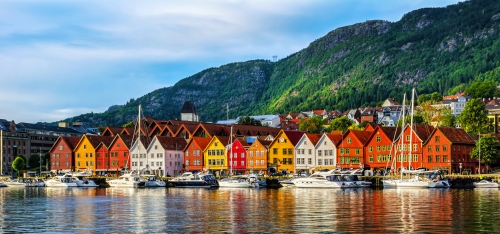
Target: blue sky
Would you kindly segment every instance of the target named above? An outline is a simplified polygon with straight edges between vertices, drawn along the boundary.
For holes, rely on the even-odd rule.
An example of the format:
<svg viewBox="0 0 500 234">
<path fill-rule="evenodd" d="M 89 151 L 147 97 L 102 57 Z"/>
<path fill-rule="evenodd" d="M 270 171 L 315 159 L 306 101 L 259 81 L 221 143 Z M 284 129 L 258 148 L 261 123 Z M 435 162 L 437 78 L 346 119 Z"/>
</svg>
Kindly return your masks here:
<svg viewBox="0 0 500 234">
<path fill-rule="evenodd" d="M 190 1 L 104 1 L 100 0 L 74 1 L 41 0 L 37 1 L 3 0 L 0 6 L 0 112 L 0 118 L 22 122 L 34 123 L 39 121 L 52 122 L 89 112 L 102 113 L 111 105 L 122 104 L 160 88 L 174 85 L 177 81 L 207 68 L 220 66 L 228 63 L 258 59 L 272 59 L 273 55 L 283 58 L 304 48 L 313 41 L 340 27 L 375 19 L 398 21 L 407 12 L 426 7 L 442 7 L 460 2 L 456 0 L 290 0 L 214 1 L 208 0 Z"/>
</svg>

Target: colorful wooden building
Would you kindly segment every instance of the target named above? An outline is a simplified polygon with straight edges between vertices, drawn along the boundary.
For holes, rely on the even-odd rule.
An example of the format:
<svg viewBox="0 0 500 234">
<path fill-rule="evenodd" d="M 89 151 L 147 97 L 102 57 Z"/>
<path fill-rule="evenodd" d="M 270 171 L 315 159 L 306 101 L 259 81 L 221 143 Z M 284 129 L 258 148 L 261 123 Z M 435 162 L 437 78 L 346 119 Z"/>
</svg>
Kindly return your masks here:
<svg viewBox="0 0 500 234">
<path fill-rule="evenodd" d="M 267 172 L 268 154 L 268 148 L 272 141 L 270 141 L 264 140 L 264 137 L 261 138 L 257 137 L 249 147 L 248 152 L 248 162 L 249 172 L 256 172 L 263 173 L 263 174 Z"/>
<path fill-rule="evenodd" d="M 68 172 L 74 169 L 75 164 L 74 161 L 74 150 L 76 146 L 80 140 L 80 137 L 72 136 L 59 136 L 58 138 L 52 147 L 49 152 L 51 157 L 50 162 L 50 170 L 55 173 L 62 171 Z"/>
<path fill-rule="evenodd" d="M 364 167 L 365 160 L 364 159 L 364 149 L 365 145 L 373 132 L 372 131 L 354 130 L 350 129 L 343 136 L 342 140 L 339 145 L 339 155 L 337 165 L 342 168 L 353 168 L 355 169 Z"/>
<path fill-rule="evenodd" d="M 204 161 L 205 167 L 207 171 L 211 171 L 214 175 L 218 176 L 223 175 L 228 175 L 227 151 L 226 147 L 229 143 L 229 137 L 223 136 L 212 136 L 211 140 L 203 152 L 204 156 Z"/>
<path fill-rule="evenodd" d="M 368 140 L 365 147 L 365 160 L 364 168 L 373 170 L 378 170 L 382 171 L 386 169 L 391 167 L 393 162 L 393 157 L 395 153 L 394 142 L 398 137 L 401 132 L 401 128 L 391 127 L 387 126 L 376 126 L 373 131 L 373 133 Z"/>
<path fill-rule="evenodd" d="M 188 140 L 186 147 L 184 149 L 184 161 L 186 171 L 203 171 L 204 167 L 204 153 L 203 153 L 205 149 L 211 141 L 211 138 L 197 137 L 193 137 Z"/>
<path fill-rule="evenodd" d="M 269 160 L 268 162 L 271 173 L 274 172 L 278 172 L 287 174 L 289 173 L 293 173 L 295 169 L 294 163 L 295 159 L 294 150 L 295 152 L 295 146 L 301 138 L 301 136 L 307 132 L 299 131 L 281 130 L 271 143 L 269 147 Z"/>
</svg>

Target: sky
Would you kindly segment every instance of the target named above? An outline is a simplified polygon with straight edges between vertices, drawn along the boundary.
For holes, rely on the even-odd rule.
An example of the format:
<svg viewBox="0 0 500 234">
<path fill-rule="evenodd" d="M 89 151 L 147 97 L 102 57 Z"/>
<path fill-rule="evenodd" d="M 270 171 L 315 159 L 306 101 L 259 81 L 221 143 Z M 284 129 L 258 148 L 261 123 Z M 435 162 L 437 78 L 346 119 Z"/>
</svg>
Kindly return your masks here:
<svg viewBox="0 0 500 234">
<path fill-rule="evenodd" d="M 124 104 L 132 98 L 138 98 L 157 89 L 174 85 L 177 81 L 211 67 L 218 67 L 227 63 L 261 59 L 272 60 L 275 55 L 278 60 L 307 47 L 310 43 L 337 28 L 371 20 L 399 21 L 406 12 L 427 7 L 443 7 L 460 2 L 456 0 L 254 0 L 243 1 L 235 0 L 222 1 L 204 0 L 163 1 L 89 0 L 2 0 L 0 7 L 0 119 L 13 120 L 18 123 L 54 122 L 89 112 L 100 113 L 106 111 L 110 106 Z"/>
</svg>

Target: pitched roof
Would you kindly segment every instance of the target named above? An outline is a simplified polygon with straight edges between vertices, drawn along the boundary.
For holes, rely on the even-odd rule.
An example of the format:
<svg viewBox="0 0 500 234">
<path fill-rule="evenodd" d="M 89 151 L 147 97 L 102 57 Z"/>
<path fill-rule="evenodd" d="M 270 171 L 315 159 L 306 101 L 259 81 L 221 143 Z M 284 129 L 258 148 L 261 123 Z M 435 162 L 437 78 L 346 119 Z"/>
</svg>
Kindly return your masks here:
<svg viewBox="0 0 500 234">
<path fill-rule="evenodd" d="M 438 127 L 437 130 L 439 130 L 450 142 L 455 143 L 474 144 L 475 144 L 474 140 L 470 135 L 466 133 L 464 129 L 451 127 Z"/>
<path fill-rule="evenodd" d="M 184 138 L 176 137 L 160 136 L 156 136 L 156 137 L 158 141 L 162 146 L 165 150 L 182 150 L 186 147 L 187 143 L 187 142 Z"/>
<path fill-rule="evenodd" d="M 355 130 L 350 129 L 349 131 L 364 145 L 366 144 L 369 139 L 370 136 L 372 135 L 373 131 Z"/>
<path fill-rule="evenodd" d="M 401 132 L 401 128 L 390 126 L 379 126 L 379 129 L 384 132 L 385 135 L 392 141 L 398 138 L 398 137 Z"/>
<path fill-rule="evenodd" d="M 295 146 L 298 142 L 301 139 L 302 135 L 306 133 L 305 131 L 300 131 L 288 130 L 284 130 L 284 132 L 292 144 L 293 145 Z"/>
<path fill-rule="evenodd" d="M 305 133 L 306 137 L 309 138 L 309 139 L 314 146 L 316 146 L 316 145 L 319 141 L 320 137 L 321 139 L 321 134 L 317 134 Z"/>
<path fill-rule="evenodd" d="M 326 135 L 330 140 L 331 141 L 333 142 L 335 146 L 339 146 L 338 145 L 342 140 L 343 135 L 340 133 L 333 133 L 329 134 L 326 134 Z"/>
<path fill-rule="evenodd" d="M 259 143 L 261 144 L 266 148 L 270 147 L 269 146 L 272 142 L 273 141 L 269 141 L 259 138 L 257 138 L 257 141 L 261 142 Z"/>
<path fill-rule="evenodd" d="M 193 103 L 189 101 L 185 101 L 180 113 L 192 113 L 197 114 L 196 108 L 194 104 L 195 103 Z"/>
<path fill-rule="evenodd" d="M 211 140 L 211 138 L 199 137 L 192 137 L 189 142 L 189 143 L 194 142 L 202 149 L 205 149 L 210 142 Z"/>
<path fill-rule="evenodd" d="M 422 142 L 426 142 L 434 130 L 434 128 L 433 126 L 425 125 L 414 125 L 413 128 L 413 130 L 417 136 L 418 137 L 419 137 Z M 409 125 L 408 126 L 409 128 Z"/>
</svg>

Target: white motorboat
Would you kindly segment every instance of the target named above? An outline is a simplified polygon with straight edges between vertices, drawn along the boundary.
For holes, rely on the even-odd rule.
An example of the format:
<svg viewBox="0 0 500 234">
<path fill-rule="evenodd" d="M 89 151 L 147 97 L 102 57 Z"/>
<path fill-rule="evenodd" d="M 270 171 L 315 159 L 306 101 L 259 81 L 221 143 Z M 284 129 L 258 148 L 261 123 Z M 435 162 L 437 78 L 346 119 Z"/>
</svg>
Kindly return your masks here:
<svg viewBox="0 0 500 234">
<path fill-rule="evenodd" d="M 345 171 L 343 178 L 347 181 L 350 182 L 352 182 L 359 187 L 370 187 L 372 184 L 372 182 L 359 179 L 359 176 L 362 176 L 362 169 L 354 169 L 356 170 Z M 341 174 L 343 172 L 342 170 Z"/>
<path fill-rule="evenodd" d="M 7 187 L 7 185 L 2 181 L 0 181 L 0 187 Z"/>
<path fill-rule="evenodd" d="M 243 178 L 231 178 L 220 180 L 218 181 L 219 185 L 219 187 L 227 187 L 246 188 L 252 188 L 259 187 L 259 180 L 255 175 L 251 175 L 246 178 L 242 177 Z"/>
<path fill-rule="evenodd" d="M 145 187 L 166 187 L 166 183 L 163 181 L 157 179 L 155 175 L 146 175 L 142 176 L 145 178 Z"/>
<path fill-rule="evenodd" d="M 449 188 L 451 185 L 449 181 L 447 179 L 443 178 L 440 171 L 428 171 L 427 174 L 430 174 L 429 178 L 428 176 L 429 182 L 429 188 Z"/>
<path fill-rule="evenodd" d="M 76 182 L 78 187 L 83 187 L 94 188 L 99 186 L 94 181 L 87 178 L 88 177 L 92 175 L 80 172 L 76 172 L 78 173 L 69 174 L 75 181 Z"/>
<path fill-rule="evenodd" d="M 176 187 L 219 187 L 219 184 L 217 180 L 212 174 L 208 174 L 198 173 L 195 174 L 191 172 L 184 172 L 184 173 L 168 181 L 168 183 L 169 183 Z"/>
<path fill-rule="evenodd" d="M 140 179 L 142 178 L 136 173 L 132 172 L 128 173 L 126 173 L 116 179 L 112 179 L 107 181 L 111 188 L 112 187 L 125 187 L 134 188 L 141 187 L 145 187 L 145 181 Z"/>
<path fill-rule="evenodd" d="M 475 182 L 473 183 L 474 187 L 479 188 L 499 188 L 499 184 L 495 182 L 493 182 L 486 180 L 482 180 L 478 182 Z"/>
<path fill-rule="evenodd" d="M 360 187 L 356 183 L 347 181 L 343 178 L 341 174 L 336 174 L 337 170 L 332 170 L 327 172 L 317 172 L 308 177 L 302 178 L 293 179 L 292 182 L 299 188 L 347 188 Z"/>
<path fill-rule="evenodd" d="M 66 175 L 58 175 L 49 179 L 45 182 L 45 185 L 48 187 L 77 187 L 76 179 L 74 178 L 70 175 L 68 174 L 64 174 Z"/>
<path fill-rule="evenodd" d="M 26 178 L 22 180 L 25 184 L 25 187 L 45 187 L 45 183 L 42 179 L 38 178 Z"/>
<path fill-rule="evenodd" d="M 23 179 L 9 179 L 5 181 L 4 180 L 4 184 L 9 187 L 18 187 L 23 186 L 24 188 L 25 184 L 22 180 Z"/>
</svg>

